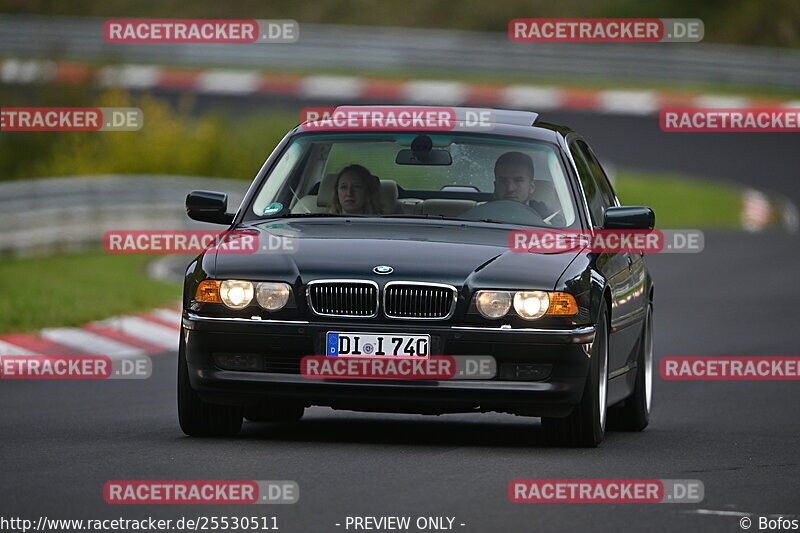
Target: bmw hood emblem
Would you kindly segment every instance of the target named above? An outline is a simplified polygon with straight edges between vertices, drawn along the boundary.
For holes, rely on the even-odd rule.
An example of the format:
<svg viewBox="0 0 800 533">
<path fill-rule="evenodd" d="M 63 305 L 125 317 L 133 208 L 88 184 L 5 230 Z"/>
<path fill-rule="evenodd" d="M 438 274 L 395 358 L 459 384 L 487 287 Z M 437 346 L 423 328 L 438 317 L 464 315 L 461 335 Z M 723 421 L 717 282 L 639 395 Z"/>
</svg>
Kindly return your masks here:
<svg viewBox="0 0 800 533">
<path fill-rule="evenodd" d="M 394 271 L 393 267 L 386 265 L 378 265 L 373 268 L 373 272 L 377 274 L 390 274 Z"/>
</svg>

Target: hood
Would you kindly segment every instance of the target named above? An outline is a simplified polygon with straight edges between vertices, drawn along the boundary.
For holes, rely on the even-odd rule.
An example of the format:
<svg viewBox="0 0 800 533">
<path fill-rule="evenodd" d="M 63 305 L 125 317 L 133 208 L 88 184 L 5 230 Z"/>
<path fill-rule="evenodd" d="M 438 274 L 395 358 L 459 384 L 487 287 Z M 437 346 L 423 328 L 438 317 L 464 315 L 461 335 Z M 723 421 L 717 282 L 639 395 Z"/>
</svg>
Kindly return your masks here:
<svg viewBox="0 0 800 533">
<path fill-rule="evenodd" d="M 238 228 L 258 231 L 261 246 L 282 236 L 294 238 L 295 250 L 289 254 L 265 250 L 250 254 L 217 253 L 215 277 L 219 279 L 282 280 L 291 283 L 304 283 L 317 279 L 371 279 L 381 284 L 392 280 L 437 282 L 460 286 L 518 289 L 552 289 L 565 269 L 576 258 L 577 253 L 544 254 L 511 252 L 508 246 L 509 232 L 519 227 L 492 224 L 406 219 L 354 219 L 333 223 L 319 219 L 286 219 L 279 221 Z M 386 275 L 375 274 L 372 269 L 380 264 L 393 267 L 393 273 Z"/>
</svg>

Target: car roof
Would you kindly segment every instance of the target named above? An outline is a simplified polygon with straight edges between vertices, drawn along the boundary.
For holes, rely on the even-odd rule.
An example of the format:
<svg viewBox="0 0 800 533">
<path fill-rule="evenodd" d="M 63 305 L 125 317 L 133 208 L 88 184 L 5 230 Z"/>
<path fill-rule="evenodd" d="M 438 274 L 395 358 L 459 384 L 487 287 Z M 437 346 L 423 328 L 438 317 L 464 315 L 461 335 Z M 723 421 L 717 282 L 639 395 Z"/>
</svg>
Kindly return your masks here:
<svg viewBox="0 0 800 533">
<path fill-rule="evenodd" d="M 469 132 L 528 138 L 556 142 L 558 136 L 565 137 L 572 132 L 571 128 L 550 123 L 539 121 L 539 114 L 530 111 L 488 108 L 437 106 L 382 105 L 377 106 L 365 105 L 361 106 L 353 105 L 337 106 L 333 111 L 389 109 L 422 111 L 427 110 L 440 110 L 445 109 L 454 111 L 457 120 L 463 120 L 469 116 L 479 116 L 482 122 L 482 126 L 459 125 L 447 131 L 460 132 Z M 308 123 L 304 122 L 294 132 L 319 132 L 320 130 L 303 127 Z M 344 129 L 327 129 L 323 131 L 340 132 Z M 481 116 L 476 114 L 484 112 Z M 485 124 L 489 125 L 488 129 Z"/>
</svg>

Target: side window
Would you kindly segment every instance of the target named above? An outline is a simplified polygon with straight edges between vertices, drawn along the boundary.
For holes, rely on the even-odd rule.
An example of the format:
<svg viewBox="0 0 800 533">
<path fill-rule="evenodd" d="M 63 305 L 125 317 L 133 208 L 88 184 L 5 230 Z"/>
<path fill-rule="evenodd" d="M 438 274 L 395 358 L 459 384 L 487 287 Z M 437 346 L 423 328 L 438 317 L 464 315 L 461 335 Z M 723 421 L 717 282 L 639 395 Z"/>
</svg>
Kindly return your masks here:
<svg viewBox="0 0 800 533">
<path fill-rule="evenodd" d="M 285 189 L 283 190 L 285 196 L 286 175 L 296 171 L 298 165 L 301 161 L 306 145 L 301 142 L 295 142 L 287 148 L 287 149 L 265 180 L 253 204 L 253 213 L 258 216 L 262 216 L 267 205 L 279 198 L 281 189 Z"/>
<path fill-rule="evenodd" d="M 591 216 L 593 225 L 598 226 L 602 223 L 604 210 L 608 206 L 587 162 L 583 152 L 578 145 L 579 141 L 570 143 L 570 150 L 578 170 L 579 177 L 586 199 Z"/>
<path fill-rule="evenodd" d="M 579 149 L 584 156 L 591 172 L 595 179 L 603 197 L 607 208 L 616 205 L 615 196 L 605 173 L 596 157 L 584 141 L 580 140 L 576 142 Z"/>
</svg>

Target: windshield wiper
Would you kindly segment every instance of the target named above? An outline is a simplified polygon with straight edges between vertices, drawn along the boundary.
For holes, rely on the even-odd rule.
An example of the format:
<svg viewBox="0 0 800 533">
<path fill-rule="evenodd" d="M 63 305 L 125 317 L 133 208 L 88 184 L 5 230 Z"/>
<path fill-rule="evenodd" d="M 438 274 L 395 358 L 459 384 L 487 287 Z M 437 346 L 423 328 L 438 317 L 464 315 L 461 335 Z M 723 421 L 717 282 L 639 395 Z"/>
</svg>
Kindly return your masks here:
<svg viewBox="0 0 800 533">
<path fill-rule="evenodd" d="M 385 215 L 380 215 L 381 218 L 412 218 L 431 219 L 429 218 L 445 219 L 444 215 L 422 214 L 387 214 Z"/>
<path fill-rule="evenodd" d="M 389 214 L 385 215 L 369 214 L 347 214 L 325 213 L 289 213 L 291 214 L 264 216 L 262 220 L 269 220 L 287 218 L 312 218 L 325 217 L 348 218 L 400 218 L 423 219 L 448 220 L 467 222 L 475 222 L 501 224 L 510 224 L 506 222 L 490 219 L 465 219 L 454 217 L 448 217 L 443 215 L 427 214 Z"/>
<path fill-rule="evenodd" d="M 450 217 L 442 215 L 426 214 L 391 214 L 389 215 L 381 215 L 381 218 L 416 218 L 427 219 L 448 220 L 470 222 L 478 222 L 502 224 L 508 224 L 510 223 L 491 219 L 467 219 L 455 217 Z"/>
<path fill-rule="evenodd" d="M 338 218 L 347 217 L 345 218 L 354 217 L 367 217 L 375 215 L 359 214 L 348 214 L 326 213 L 288 213 L 290 214 L 263 216 L 264 219 L 298 218 L 327 217 L 340 217 Z"/>
</svg>

